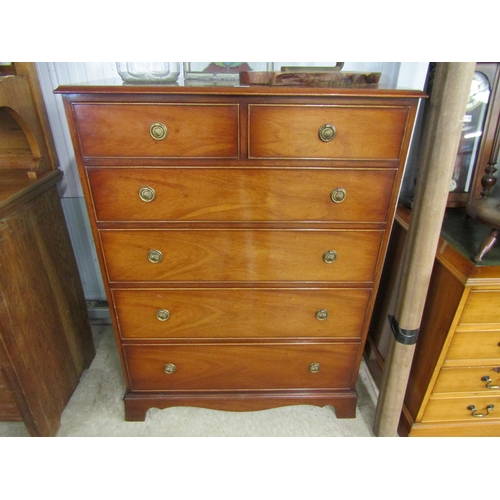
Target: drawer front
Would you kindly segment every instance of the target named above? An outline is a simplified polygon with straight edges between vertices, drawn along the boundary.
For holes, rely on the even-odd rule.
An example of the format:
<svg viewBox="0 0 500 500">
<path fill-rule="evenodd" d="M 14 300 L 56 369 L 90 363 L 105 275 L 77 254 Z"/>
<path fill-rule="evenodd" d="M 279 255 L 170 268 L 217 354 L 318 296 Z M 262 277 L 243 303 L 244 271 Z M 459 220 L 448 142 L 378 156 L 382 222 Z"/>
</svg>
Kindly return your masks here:
<svg viewBox="0 0 500 500">
<path fill-rule="evenodd" d="M 353 221 L 386 222 L 395 174 L 393 170 L 344 170 L 295 169 L 291 170 L 196 168 L 183 169 L 169 168 L 152 169 L 148 168 L 127 169 L 123 168 L 90 168 L 87 172 L 94 200 L 97 220 L 102 221 L 269 221 Z"/>
<path fill-rule="evenodd" d="M 479 396 L 473 395 L 467 397 L 452 399 L 431 399 L 428 403 L 422 421 L 423 422 L 468 421 L 480 423 L 500 419 L 500 396 Z M 494 409 L 488 409 L 488 405 L 493 405 Z M 475 410 L 476 416 L 473 415 L 474 410 L 470 406 L 474 406 Z"/>
<path fill-rule="evenodd" d="M 239 110 L 237 105 L 202 104 L 198 105 L 185 104 L 181 105 L 169 104 L 75 104 L 74 109 L 83 157 L 136 157 L 223 158 L 237 158 L 239 154 Z M 154 139 L 150 132 L 152 126 L 159 123 L 166 127 L 166 138 L 159 140 Z"/>
<path fill-rule="evenodd" d="M 500 291 L 476 290 L 472 290 L 469 296 L 468 302 L 460 320 L 461 325 L 489 324 L 498 325 L 497 327 L 500 331 Z"/>
<path fill-rule="evenodd" d="M 116 289 L 112 291 L 122 338 L 130 339 L 147 338 L 212 338 L 339 337 L 360 338 L 370 293 L 369 289 L 317 289 L 313 290 L 279 289 L 167 289 L 145 290 Z"/>
<path fill-rule="evenodd" d="M 310 106 L 288 105 L 281 106 L 251 105 L 249 109 L 249 156 L 256 158 L 284 158 L 390 160 L 399 160 L 409 111 L 408 107 L 328 106 Z M 324 125 L 332 125 L 335 129 L 335 136 L 328 143 L 320 139 L 320 128 Z"/>
<path fill-rule="evenodd" d="M 358 351 L 359 344 L 337 344 L 248 344 L 160 345 L 123 345 L 132 391 L 153 391 L 223 389 L 241 390 L 262 389 L 289 389 L 314 388 L 345 389 L 349 388 Z M 172 374 L 165 371 L 167 365 L 175 365 L 175 370 Z M 319 371 L 311 372 L 312 363 L 319 363 Z"/>
<path fill-rule="evenodd" d="M 498 394 L 500 391 L 500 366 L 482 366 L 478 367 L 464 367 L 462 368 L 448 367 L 442 368 L 435 386 L 433 390 L 433 394 L 455 393 L 467 392 L 484 393 L 494 393 Z"/>
<path fill-rule="evenodd" d="M 484 332 L 456 332 L 454 336 L 446 357 L 447 360 L 497 359 L 500 364 L 500 331 L 486 331 Z"/>
<path fill-rule="evenodd" d="M 384 231 L 301 230 L 102 230 L 100 234 L 110 281 L 267 281 L 372 281 Z M 334 260 L 328 264 L 323 260 L 329 256 Z M 160 262 L 152 263 L 148 258 L 155 259 Z"/>
</svg>

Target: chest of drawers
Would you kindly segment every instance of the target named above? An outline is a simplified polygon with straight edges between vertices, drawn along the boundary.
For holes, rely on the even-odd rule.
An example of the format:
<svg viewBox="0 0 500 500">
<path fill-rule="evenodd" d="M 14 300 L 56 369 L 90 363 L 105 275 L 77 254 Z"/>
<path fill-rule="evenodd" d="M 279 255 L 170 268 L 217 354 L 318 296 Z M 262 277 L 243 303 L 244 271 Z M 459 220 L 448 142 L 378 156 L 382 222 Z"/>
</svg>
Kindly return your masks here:
<svg viewBox="0 0 500 500">
<path fill-rule="evenodd" d="M 482 238 L 481 231 L 489 230 L 472 219 L 464 220 L 461 209 L 450 209 L 445 217 L 428 292 L 398 431 L 402 436 L 500 436 L 500 267 L 494 264 L 491 253 L 483 265 L 477 266 L 466 255 L 474 255 L 475 249 Z M 389 247 L 381 287 L 386 293 L 379 295 L 369 331 L 369 340 L 366 351 L 368 364 L 378 379 L 375 358 L 386 357 L 390 328 L 387 319 L 396 289 L 394 284 L 401 267 L 402 254 L 410 219 L 410 211 L 399 205 Z"/>
<path fill-rule="evenodd" d="M 443 261 L 438 261 L 435 266 L 432 282 L 434 286 L 426 314 L 423 341 L 413 369 L 406 399 L 407 408 L 401 423 L 402 432 L 411 436 L 500 436 L 500 346 L 500 284 L 497 270 L 493 272 L 498 276 L 485 283 L 473 279 L 474 267 L 470 266 L 471 274 L 462 282 L 443 266 Z M 429 335 L 429 321 L 433 321 L 438 313 L 439 304 L 442 318 L 434 338 Z M 436 361 L 432 369 L 422 364 L 423 356 Z M 429 381 L 425 392 L 421 392 L 425 381 Z M 446 305 L 441 303 L 445 296 L 448 300 Z"/>
<path fill-rule="evenodd" d="M 420 92 L 380 90 L 345 90 L 256 87 L 111 86 L 64 86 L 57 90 L 63 97 L 110 306 L 127 388 L 124 398 L 126 420 L 144 420 L 147 409 L 183 405 L 229 410 L 255 410 L 293 404 L 333 405 L 338 417 L 354 417 L 356 405 L 355 385 L 414 121 Z"/>
</svg>

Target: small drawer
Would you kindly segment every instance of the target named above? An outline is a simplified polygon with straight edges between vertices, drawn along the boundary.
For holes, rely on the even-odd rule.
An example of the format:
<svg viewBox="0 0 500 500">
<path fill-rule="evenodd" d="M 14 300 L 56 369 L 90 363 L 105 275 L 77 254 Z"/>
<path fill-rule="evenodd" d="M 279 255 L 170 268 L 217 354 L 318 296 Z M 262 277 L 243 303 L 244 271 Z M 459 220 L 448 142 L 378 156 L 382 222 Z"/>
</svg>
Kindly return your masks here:
<svg viewBox="0 0 500 500">
<path fill-rule="evenodd" d="M 500 331 L 500 290 L 495 291 L 487 290 L 472 290 L 469 296 L 466 307 L 461 317 L 460 322 L 461 327 L 467 325 L 497 325 L 497 327 Z"/>
<path fill-rule="evenodd" d="M 337 343 L 339 344 L 203 344 L 181 345 L 123 345 L 132 391 L 210 390 L 295 389 L 308 388 L 349 389 L 352 382 L 354 368 L 360 344 Z"/>
<path fill-rule="evenodd" d="M 409 107 L 344 106 L 258 105 L 250 105 L 249 110 L 249 156 L 255 158 L 281 158 L 363 160 L 399 160 L 409 113 Z"/>
<path fill-rule="evenodd" d="M 366 309 L 370 294 L 369 289 L 216 289 L 149 289 L 145 290 L 123 289 L 112 289 L 121 336 L 125 339 L 212 338 L 226 338 L 341 337 L 360 338 Z"/>
<path fill-rule="evenodd" d="M 368 230 L 257 230 L 236 229 L 206 230 L 175 230 L 101 230 L 100 235 L 110 282 L 129 281 L 353 281 L 372 282 L 384 231 Z"/>
<path fill-rule="evenodd" d="M 165 168 L 157 169 L 145 168 L 129 169 L 116 168 L 91 168 L 87 169 L 98 221 L 245 221 L 343 221 L 385 222 L 391 197 L 395 170 L 381 170 L 277 169 Z"/>
<path fill-rule="evenodd" d="M 498 366 L 460 367 L 446 367 L 442 369 L 437 380 L 433 390 L 433 394 L 458 393 L 468 392 L 483 393 L 500 393 L 500 362 Z"/>
<path fill-rule="evenodd" d="M 446 356 L 446 360 L 465 360 L 488 359 L 497 359 L 500 365 L 500 331 L 481 331 L 479 332 L 456 332 Z"/>
<path fill-rule="evenodd" d="M 468 421 L 480 423 L 500 419 L 500 396 L 483 396 L 471 395 L 467 397 L 440 399 L 430 399 L 428 403 L 422 419 L 422 423 L 431 422 L 461 421 Z"/>
<path fill-rule="evenodd" d="M 237 158 L 239 154 L 239 110 L 237 105 L 196 104 L 74 104 L 74 110 L 83 157 L 189 158 Z"/>
</svg>

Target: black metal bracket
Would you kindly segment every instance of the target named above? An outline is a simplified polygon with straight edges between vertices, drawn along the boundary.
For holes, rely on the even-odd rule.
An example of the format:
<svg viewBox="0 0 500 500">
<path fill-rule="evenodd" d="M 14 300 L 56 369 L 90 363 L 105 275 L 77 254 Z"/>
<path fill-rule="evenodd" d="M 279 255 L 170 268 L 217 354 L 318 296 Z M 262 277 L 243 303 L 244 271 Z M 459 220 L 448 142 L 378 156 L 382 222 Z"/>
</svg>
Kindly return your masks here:
<svg viewBox="0 0 500 500">
<path fill-rule="evenodd" d="M 396 319 L 391 315 L 388 316 L 392 331 L 397 342 L 406 345 L 411 345 L 416 344 L 419 332 L 419 329 L 409 330 L 401 329 Z"/>
</svg>

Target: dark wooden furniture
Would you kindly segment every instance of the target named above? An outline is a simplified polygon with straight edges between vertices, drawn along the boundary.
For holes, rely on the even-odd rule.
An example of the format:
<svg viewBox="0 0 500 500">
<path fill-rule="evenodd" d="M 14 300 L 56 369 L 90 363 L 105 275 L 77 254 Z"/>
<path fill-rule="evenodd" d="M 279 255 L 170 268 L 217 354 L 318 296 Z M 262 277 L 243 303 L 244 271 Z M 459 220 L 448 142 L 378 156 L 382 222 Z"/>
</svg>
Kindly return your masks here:
<svg viewBox="0 0 500 500">
<path fill-rule="evenodd" d="M 474 171 L 474 188 L 466 206 L 468 216 L 488 226 L 491 230 L 480 243 L 474 258 L 474 262 L 480 262 L 496 243 L 500 226 L 499 194 L 496 175 L 500 144 L 500 123 L 499 119 L 500 109 L 500 63 L 477 63 L 477 69 L 484 78 L 484 83 L 488 82 L 490 91 L 488 107 L 484 117 L 484 125 L 479 132 L 482 137 L 478 151 L 478 156 Z"/>
<path fill-rule="evenodd" d="M 53 436 L 57 431 L 62 413 L 78 383 L 81 373 L 90 365 L 95 353 L 86 305 L 76 263 L 57 190 L 62 174 L 56 167 L 56 157 L 37 100 L 34 66 L 27 63 L 17 65 L 19 70 L 25 69 L 26 73 L 0 78 L 0 304 L 0 421 L 24 421 L 30 434 L 34 436 Z"/>
<path fill-rule="evenodd" d="M 493 249 L 481 265 L 476 265 L 472 260 L 477 244 L 489 230 L 471 218 L 465 218 L 465 209 L 447 210 L 434 265 L 399 426 L 399 434 L 405 436 L 500 436 L 500 249 Z M 391 238 L 366 348 L 365 359 L 376 381 L 380 384 L 382 367 L 388 351 L 388 343 L 391 333 L 387 317 L 392 311 L 405 241 L 410 218 L 410 210 L 399 205 Z"/>
<path fill-rule="evenodd" d="M 228 410 L 253 410 L 293 404 L 334 405 L 338 417 L 354 417 L 357 399 L 355 383 L 393 216 L 420 92 L 371 89 L 288 88 L 258 87 L 110 86 L 66 86 L 56 89 L 63 97 L 114 323 L 126 384 L 125 402 L 126 420 L 144 420 L 148 408 L 186 405 Z"/>
<path fill-rule="evenodd" d="M 483 179 L 494 147 L 497 124 L 500 111 L 500 62 L 477 62 L 469 100 L 466 109 L 463 126 L 463 131 L 460 141 L 448 199 L 448 207 L 464 207 L 471 201 L 478 199 L 485 188 Z"/>
<path fill-rule="evenodd" d="M 35 63 L 14 63 L 10 66 L 0 67 L 0 169 L 23 169 L 29 177 L 35 178 L 38 174 L 58 167 L 58 161 L 40 86 L 36 70 Z M 2 68 L 9 68 L 10 76 L 3 76 Z"/>
<path fill-rule="evenodd" d="M 471 217 L 490 228 L 490 231 L 480 243 L 474 256 L 473 260 L 478 263 L 482 261 L 484 257 L 493 247 L 496 244 L 500 227 L 500 199 L 495 196 L 472 200 L 467 206 L 467 216 Z"/>
<path fill-rule="evenodd" d="M 61 414 L 79 382 L 80 375 L 90 364 L 95 354 L 93 341 L 82 287 L 56 187 L 63 174 L 58 170 L 52 170 L 41 178 L 30 180 L 22 169 L 0 170 L 0 299 L 2 303 L 0 310 L 0 420 L 23 420 L 32 436 L 50 436 L 55 434 L 59 426 Z"/>
</svg>

